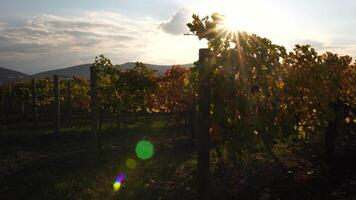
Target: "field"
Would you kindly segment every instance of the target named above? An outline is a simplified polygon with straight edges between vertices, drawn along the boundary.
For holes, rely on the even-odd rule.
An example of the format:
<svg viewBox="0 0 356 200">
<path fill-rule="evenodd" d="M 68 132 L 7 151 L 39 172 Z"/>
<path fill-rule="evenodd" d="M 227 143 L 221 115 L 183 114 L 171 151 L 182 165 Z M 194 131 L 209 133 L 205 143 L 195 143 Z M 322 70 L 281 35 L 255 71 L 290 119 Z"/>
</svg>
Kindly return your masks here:
<svg viewBox="0 0 356 200">
<path fill-rule="evenodd" d="M 103 137 L 103 149 L 100 154 L 96 148 L 97 138 L 90 133 L 90 128 L 84 123 L 75 127 L 62 128 L 60 137 L 53 135 L 52 131 L 45 128 L 30 130 L 31 124 L 21 123 L 1 127 L 1 160 L 0 199 L 196 199 L 195 179 L 196 175 L 196 150 L 190 136 L 183 123 L 177 123 L 176 118 L 170 115 L 154 115 L 152 116 L 140 116 L 137 121 L 132 117 L 124 118 L 122 127 L 118 129 L 108 120 L 103 126 L 101 133 Z M 329 169 L 320 159 L 321 155 L 315 154 L 316 150 L 302 151 L 298 145 L 291 146 L 281 143 L 275 145 L 271 152 L 259 152 L 240 155 L 239 167 L 233 169 L 226 166 L 216 166 L 212 159 L 212 190 L 215 197 L 221 199 L 229 199 L 233 198 L 248 199 L 350 199 L 356 198 L 356 180 L 355 163 L 346 157 L 340 157 Z M 154 146 L 154 156 L 148 160 L 139 160 L 135 154 L 135 145 L 142 139 L 151 141 Z M 114 191 L 113 186 L 116 176 L 121 172 L 125 173 L 126 179 L 119 191 Z M 125 161 L 130 158 L 136 161 L 136 166 L 128 168 Z M 299 151 L 298 153 L 291 157 L 292 151 Z M 353 155 L 346 154 L 350 159 Z"/>
<path fill-rule="evenodd" d="M 193 14 L 191 23 L 186 24 L 191 34 L 207 42 L 208 48 L 199 48 L 199 58 L 192 67 L 173 65 L 163 73 L 158 73 L 142 62 L 136 62 L 132 68 L 124 68 L 103 55 L 95 57 L 94 63 L 87 68 L 90 72 L 90 79 L 58 74 L 48 77 L 6 82 L 0 85 L 0 199 L 197 199 L 204 200 L 227 199 L 279 200 L 356 199 L 356 86 L 356 63 L 351 56 L 328 52 L 318 53 L 312 46 L 296 44 L 292 51 L 288 51 L 284 46 L 275 44 L 270 40 L 254 34 L 226 29 L 224 15 L 216 13 L 206 17 Z"/>
</svg>

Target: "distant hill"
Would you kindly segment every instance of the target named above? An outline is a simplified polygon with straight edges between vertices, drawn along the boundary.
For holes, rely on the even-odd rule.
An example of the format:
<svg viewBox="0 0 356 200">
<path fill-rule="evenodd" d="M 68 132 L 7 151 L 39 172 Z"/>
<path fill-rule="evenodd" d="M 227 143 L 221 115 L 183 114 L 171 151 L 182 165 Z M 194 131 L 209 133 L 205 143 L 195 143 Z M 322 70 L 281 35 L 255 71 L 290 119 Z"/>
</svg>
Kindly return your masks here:
<svg viewBox="0 0 356 200">
<path fill-rule="evenodd" d="M 60 69 L 51 70 L 34 74 L 28 77 L 31 78 L 42 78 L 51 77 L 56 74 L 61 75 L 59 76 L 73 77 L 73 76 L 90 79 L 90 68 L 91 64 L 82 64 L 84 65 L 80 65 L 66 68 Z M 156 71 L 157 73 L 162 75 L 167 69 L 171 67 L 171 65 L 159 65 L 147 64 L 145 63 L 147 67 L 148 67 Z M 121 64 L 121 70 L 131 69 L 135 66 L 135 62 L 126 62 L 128 63 Z M 185 64 L 180 66 L 186 67 L 188 68 L 193 67 L 193 64 Z"/>
<path fill-rule="evenodd" d="M 163 75 L 167 69 L 171 67 L 173 65 L 159 65 L 149 64 L 145 63 L 145 65 L 149 68 L 153 69 L 154 70 L 159 74 Z M 120 65 L 122 71 L 123 70 L 130 69 L 134 67 L 135 66 L 135 62 L 128 62 Z M 182 66 L 188 68 L 195 66 L 192 64 L 184 64 L 180 66 Z"/>
<path fill-rule="evenodd" d="M 74 76 L 84 78 L 88 78 L 89 80 L 90 74 L 90 68 L 91 64 L 85 64 L 81 65 L 70 67 L 59 69 L 51 70 L 38 73 L 32 75 L 28 78 L 44 78 L 51 77 L 54 75 L 65 76 L 70 78 Z"/>
<path fill-rule="evenodd" d="M 9 81 L 16 81 L 21 80 L 27 78 L 28 75 L 24 73 L 13 70 L 8 69 L 0 67 L 0 84 Z"/>
<path fill-rule="evenodd" d="M 0 84 L 9 81 L 15 81 L 25 79 L 40 78 L 44 78 L 51 77 L 56 74 L 66 77 L 71 78 L 74 76 L 77 77 L 89 79 L 90 77 L 90 68 L 91 64 L 82 64 L 84 65 L 80 65 L 71 67 L 46 71 L 30 75 L 16 71 L 0 67 Z M 162 65 L 146 64 L 146 66 L 156 71 L 158 74 L 163 75 L 166 70 L 172 66 L 170 65 Z M 131 69 L 135 66 L 135 62 L 126 62 L 128 63 L 121 64 L 121 70 L 124 70 Z M 183 67 L 189 68 L 195 66 L 192 64 L 184 64 Z"/>
</svg>

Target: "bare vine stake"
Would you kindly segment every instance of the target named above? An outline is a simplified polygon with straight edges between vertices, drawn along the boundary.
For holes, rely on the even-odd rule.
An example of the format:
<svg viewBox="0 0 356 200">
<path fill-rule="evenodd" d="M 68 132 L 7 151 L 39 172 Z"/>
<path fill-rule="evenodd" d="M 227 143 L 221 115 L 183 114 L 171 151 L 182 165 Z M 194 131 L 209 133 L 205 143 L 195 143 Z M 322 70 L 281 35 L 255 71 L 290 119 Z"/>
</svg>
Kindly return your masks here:
<svg viewBox="0 0 356 200">
<path fill-rule="evenodd" d="M 37 103 L 36 86 L 36 79 L 32 79 L 31 81 L 31 85 L 32 99 L 32 104 L 33 120 L 33 126 L 36 127 L 37 125 Z"/>
<path fill-rule="evenodd" d="M 4 108 L 4 92 L 2 88 L 0 86 L 0 116 L 2 117 L 3 116 Z"/>
<path fill-rule="evenodd" d="M 54 99 L 54 103 L 53 101 L 54 107 L 55 118 L 54 116 L 55 133 L 57 135 L 59 135 L 60 131 L 60 98 L 59 83 L 59 79 L 58 75 L 54 75 L 53 77 L 54 89 L 53 87 Z"/>
<path fill-rule="evenodd" d="M 98 142 L 97 146 L 100 153 L 101 151 L 101 135 L 102 134 L 98 133 L 98 105 L 97 86 L 97 73 L 96 68 L 95 66 L 91 66 L 90 71 L 90 77 L 91 85 L 90 83 L 91 89 L 91 115 L 92 119 L 91 128 L 93 135 L 97 135 L 98 137 Z"/>
<path fill-rule="evenodd" d="M 198 84 L 198 102 L 197 139 L 198 161 L 197 181 L 198 183 L 198 198 L 201 200 L 210 200 L 210 190 L 209 186 L 210 182 L 209 158 L 210 142 L 209 136 L 210 122 L 210 100 L 211 90 L 210 86 L 211 74 L 210 52 L 209 49 L 199 49 L 199 61 L 198 65 L 199 71 Z"/>
<path fill-rule="evenodd" d="M 23 91 L 21 91 L 19 96 L 20 100 L 20 102 L 21 116 L 24 121 L 26 113 L 25 107 L 24 96 Z M 21 80 L 21 87 L 25 87 L 24 84 L 23 80 L 22 82 Z"/>
<path fill-rule="evenodd" d="M 71 89 L 71 80 L 68 80 L 67 85 L 67 98 L 68 104 L 67 102 L 68 106 L 68 118 L 71 119 L 72 115 L 72 104 Z"/>
</svg>

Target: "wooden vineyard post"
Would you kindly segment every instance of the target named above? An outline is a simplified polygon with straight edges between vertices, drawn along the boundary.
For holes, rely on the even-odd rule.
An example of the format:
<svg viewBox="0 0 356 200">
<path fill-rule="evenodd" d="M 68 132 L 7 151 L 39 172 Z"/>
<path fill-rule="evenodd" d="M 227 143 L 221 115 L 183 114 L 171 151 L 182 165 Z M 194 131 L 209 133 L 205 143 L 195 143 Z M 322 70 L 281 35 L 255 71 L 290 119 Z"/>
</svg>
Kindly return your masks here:
<svg viewBox="0 0 356 200">
<path fill-rule="evenodd" d="M 0 116 L 1 118 L 4 114 L 4 98 L 5 92 L 3 88 L 2 89 L 0 85 Z"/>
<path fill-rule="evenodd" d="M 25 118 L 25 107 L 24 96 L 24 92 L 20 89 L 19 95 L 19 99 L 20 105 L 21 116 L 24 121 Z M 20 87 L 23 88 L 25 87 L 24 83 L 22 80 L 20 83 Z"/>
<path fill-rule="evenodd" d="M 33 121 L 33 126 L 36 127 L 37 125 L 37 104 L 36 87 L 36 79 L 32 79 L 31 81 L 31 85 L 32 101 L 32 109 L 33 115 L 32 113 Z"/>
<path fill-rule="evenodd" d="M 198 96 L 197 129 L 197 139 L 198 161 L 197 179 L 198 187 L 198 200 L 210 200 L 210 190 L 209 186 L 210 182 L 209 158 L 210 142 L 209 134 L 210 124 L 210 98 L 211 91 L 210 86 L 211 74 L 210 53 L 209 49 L 199 49 L 199 61 L 198 66 L 199 70 L 198 85 Z"/>
<path fill-rule="evenodd" d="M 21 115 L 22 119 L 25 119 L 26 115 L 25 114 L 25 106 L 24 97 L 22 96 L 24 96 L 22 92 L 20 95 L 20 103 Z M 22 87 L 24 87 L 23 84 Z"/>
<path fill-rule="evenodd" d="M 67 98 L 68 104 L 67 102 L 68 106 L 68 118 L 70 119 L 72 116 L 72 104 L 71 89 L 71 82 L 72 81 L 68 80 L 67 85 Z"/>
<path fill-rule="evenodd" d="M 54 89 L 53 87 L 54 99 L 54 103 L 53 101 L 54 107 L 54 112 L 55 116 L 54 119 L 54 123 L 55 129 L 54 130 L 56 135 L 59 135 L 60 131 L 60 100 L 59 83 L 59 79 L 58 75 L 54 75 L 53 77 L 53 81 Z"/>
<path fill-rule="evenodd" d="M 14 114 L 15 114 L 15 100 L 16 96 L 15 87 L 12 83 L 10 86 L 11 88 L 10 103 L 9 109 L 10 113 L 9 111 L 10 116 Z"/>
<path fill-rule="evenodd" d="M 2 117 L 3 113 L 3 94 L 1 86 L 0 87 L 0 117 Z"/>
<path fill-rule="evenodd" d="M 97 73 L 96 68 L 95 66 L 91 66 L 90 69 L 90 79 L 91 85 L 90 83 L 91 91 L 91 116 L 92 120 L 91 124 L 91 128 L 93 135 L 97 135 L 98 137 L 98 149 L 100 153 L 101 151 L 101 134 L 98 133 L 98 104 L 97 85 Z"/>
<path fill-rule="evenodd" d="M 14 96 L 14 89 L 12 83 L 10 83 L 8 87 L 7 105 L 6 108 L 7 106 L 6 112 L 7 110 L 6 115 L 7 116 L 11 116 L 13 113 Z"/>
<path fill-rule="evenodd" d="M 333 158 L 335 150 L 335 141 L 337 133 L 338 127 L 338 123 L 340 116 L 339 117 L 340 114 L 339 113 L 341 109 L 339 106 L 341 103 L 337 102 L 330 102 L 329 105 L 330 109 L 335 113 L 333 118 L 328 121 L 325 133 L 325 152 L 326 160 L 328 163 L 332 163 Z"/>
</svg>

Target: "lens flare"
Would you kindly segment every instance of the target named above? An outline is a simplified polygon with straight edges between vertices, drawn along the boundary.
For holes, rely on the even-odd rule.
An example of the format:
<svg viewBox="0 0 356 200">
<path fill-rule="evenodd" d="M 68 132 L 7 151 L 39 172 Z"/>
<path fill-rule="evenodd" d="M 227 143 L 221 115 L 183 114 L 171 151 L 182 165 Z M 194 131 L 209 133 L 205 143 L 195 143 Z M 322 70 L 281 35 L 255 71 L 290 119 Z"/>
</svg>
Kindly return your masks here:
<svg viewBox="0 0 356 200">
<path fill-rule="evenodd" d="M 148 141 L 144 140 L 142 140 L 137 143 L 135 150 L 137 157 L 138 157 L 143 160 L 145 160 L 149 159 L 153 156 L 154 152 L 154 147 L 152 143 Z"/>
<path fill-rule="evenodd" d="M 137 168 L 137 164 L 135 160 L 130 158 L 125 161 L 127 162 L 125 162 L 127 167 L 132 170 Z"/>
<path fill-rule="evenodd" d="M 120 173 L 118 177 L 116 179 L 113 185 L 113 190 L 117 192 L 121 187 L 123 183 L 124 178 L 125 180 L 125 175 L 122 173 Z"/>
<path fill-rule="evenodd" d="M 118 191 L 121 187 L 122 183 L 120 182 L 115 182 L 113 185 L 113 187 L 114 191 Z"/>
</svg>

